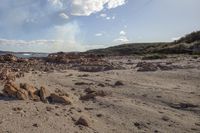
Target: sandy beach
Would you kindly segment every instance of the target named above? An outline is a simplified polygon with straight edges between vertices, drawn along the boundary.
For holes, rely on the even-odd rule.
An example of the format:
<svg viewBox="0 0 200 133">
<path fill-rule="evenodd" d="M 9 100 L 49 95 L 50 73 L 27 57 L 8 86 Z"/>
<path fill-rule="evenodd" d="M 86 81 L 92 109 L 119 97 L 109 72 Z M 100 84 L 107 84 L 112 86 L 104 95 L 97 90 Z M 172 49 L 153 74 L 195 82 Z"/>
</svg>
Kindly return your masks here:
<svg viewBox="0 0 200 133">
<path fill-rule="evenodd" d="M 24 77 L 18 78 L 16 79 L 15 84 L 26 83 L 34 86 L 37 88 L 44 86 L 52 93 L 60 90 L 66 93 L 71 102 L 71 105 L 65 105 L 54 103 L 44 103 L 40 101 L 24 100 L 19 100 L 10 98 L 3 96 L 0 97 L 0 133 L 34 133 L 39 132 L 44 133 L 46 132 L 53 133 L 57 132 L 62 133 L 71 132 L 78 133 L 80 132 L 85 133 L 122 133 L 139 132 L 167 133 L 171 132 L 182 133 L 187 133 L 191 132 L 196 133 L 200 132 L 200 83 L 200 58 L 194 59 L 191 57 L 177 56 L 179 57 L 160 60 L 146 60 L 145 62 L 168 64 L 176 66 L 169 70 L 143 71 L 138 71 L 137 64 L 142 61 L 133 57 L 113 57 L 105 58 L 105 60 L 118 65 L 123 64 L 123 69 L 97 72 L 83 72 L 76 70 L 68 69 L 60 71 L 47 72 L 39 71 L 32 71 L 25 73 Z M 102 95 L 97 95 L 94 97 L 83 97 L 91 92 L 103 92 Z M 84 123 L 76 123 L 80 118 L 84 119 Z M 4 83 L 2 83 L 0 89 L 4 90 Z"/>
</svg>

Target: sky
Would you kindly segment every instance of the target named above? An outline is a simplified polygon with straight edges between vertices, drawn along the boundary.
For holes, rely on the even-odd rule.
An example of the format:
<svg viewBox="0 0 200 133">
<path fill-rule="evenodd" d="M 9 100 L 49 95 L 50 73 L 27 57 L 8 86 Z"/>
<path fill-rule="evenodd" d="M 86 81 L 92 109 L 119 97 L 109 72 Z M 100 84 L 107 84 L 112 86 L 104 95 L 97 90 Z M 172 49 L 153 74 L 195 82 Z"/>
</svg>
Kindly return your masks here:
<svg viewBox="0 0 200 133">
<path fill-rule="evenodd" d="M 62 51 L 66 52 L 73 51 L 84 51 L 89 49 L 102 48 L 126 43 L 147 42 L 167 42 L 175 40 L 184 35 L 193 31 L 200 30 L 200 0 L 0 0 L 0 50 L 4 51 L 27 52 L 57 52 Z"/>
</svg>

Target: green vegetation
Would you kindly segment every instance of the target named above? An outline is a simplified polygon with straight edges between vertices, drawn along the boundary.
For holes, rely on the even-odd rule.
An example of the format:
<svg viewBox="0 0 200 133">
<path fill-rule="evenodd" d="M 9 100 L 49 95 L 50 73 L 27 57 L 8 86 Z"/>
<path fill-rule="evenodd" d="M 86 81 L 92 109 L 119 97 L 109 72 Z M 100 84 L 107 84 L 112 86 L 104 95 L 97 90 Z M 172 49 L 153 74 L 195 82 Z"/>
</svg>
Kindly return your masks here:
<svg viewBox="0 0 200 133">
<path fill-rule="evenodd" d="M 119 55 L 117 56 L 130 55 L 135 55 L 154 54 L 185 54 L 200 55 L 200 31 L 196 32 L 192 32 L 192 33 L 185 36 L 178 40 L 173 42 L 163 43 L 140 43 L 124 44 L 107 48 L 102 49 L 98 49 L 92 50 L 87 51 L 87 53 L 97 54 L 110 55 L 114 55 L 112 56 Z M 149 57 L 150 58 L 162 58 L 158 56 L 153 55 L 155 56 Z"/>
</svg>

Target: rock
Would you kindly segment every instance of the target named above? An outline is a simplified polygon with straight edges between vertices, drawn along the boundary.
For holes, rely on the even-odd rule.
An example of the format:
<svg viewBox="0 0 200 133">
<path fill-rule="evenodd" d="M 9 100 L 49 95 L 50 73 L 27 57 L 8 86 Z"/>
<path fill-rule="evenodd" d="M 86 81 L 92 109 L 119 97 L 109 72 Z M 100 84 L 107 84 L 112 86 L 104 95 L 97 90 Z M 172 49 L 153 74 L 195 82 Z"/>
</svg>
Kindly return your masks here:
<svg viewBox="0 0 200 133">
<path fill-rule="evenodd" d="M 20 88 L 27 90 L 29 92 L 34 93 L 38 90 L 36 88 L 26 83 L 20 83 Z"/>
<path fill-rule="evenodd" d="M 91 99 L 95 99 L 96 94 L 94 93 L 90 93 L 88 94 L 87 94 L 83 96 L 80 97 L 80 100 L 85 100 L 86 101 Z"/>
<path fill-rule="evenodd" d="M 47 111 L 52 111 L 54 109 L 52 107 L 48 106 L 46 108 Z"/>
<path fill-rule="evenodd" d="M 14 81 L 15 79 L 15 74 L 10 70 L 12 69 L 10 69 L 4 68 L 6 69 L 2 69 L 0 73 L 0 80 Z"/>
<path fill-rule="evenodd" d="M 124 85 L 122 81 L 116 81 L 114 85 L 117 86 L 123 86 Z"/>
<path fill-rule="evenodd" d="M 158 70 L 158 66 L 156 64 L 149 62 L 140 62 L 135 66 L 140 68 L 136 71 L 142 72 L 149 71 L 157 71 Z"/>
<path fill-rule="evenodd" d="M 68 94 L 62 90 L 61 90 L 57 88 L 56 87 L 55 93 L 56 93 L 60 96 L 65 96 L 69 97 L 69 94 Z"/>
<path fill-rule="evenodd" d="M 49 98 L 50 100 L 50 102 L 55 103 L 59 103 L 63 104 L 68 105 L 72 103 L 69 99 L 68 97 L 64 96 L 59 96 L 58 94 L 52 93 Z"/>
<path fill-rule="evenodd" d="M 105 85 L 101 83 L 99 84 L 98 85 L 98 86 L 103 87 L 105 87 Z"/>
<path fill-rule="evenodd" d="M 75 83 L 75 85 L 91 85 L 91 83 L 80 82 L 76 82 L 78 83 Z"/>
<path fill-rule="evenodd" d="M 40 89 L 39 94 L 41 101 L 45 102 L 46 104 L 48 102 L 47 98 L 50 96 L 50 92 L 44 87 L 42 86 Z"/>
<path fill-rule="evenodd" d="M 27 91 L 30 97 L 30 99 L 34 100 L 34 101 L 38 99 L 38 97 L 39 96 L 35 95 L 37 90 L 36 88 L 26 83 L 20 83 L 20 88 L 21 88 Z"/>
<path fill-rule="evenodd" d="M 38 127 L 40 126 L 36 123 L 35 123 L 31 126 Z"/>
<path fill-rule="evenodd" d="M 96 92 L 90 88 L 86 88 L 84 91 L 89 94 L 90 93 Z"/>
<path fill-rule="evenodd" d="M 76 122 L 75 124 L 78 125 L 87 126 L 88 128 L 89 125 L 88 120 L 86 118 L 82 117 L 80 117 Z"/>
<path fill-rule="evenodd" d="M 167 121 L 171 120 L 170 119 L 168 116 L 164 116 L 163 115 L 162 120 Z"/>
<path fill-rule="evenodd" d="M 7 82 L 9 83 L 6 83 L 3 90 L 4 94 L 9 96 L 10 97 L 17 97 L 17 91 L 21 89 L 18 87 L 17 86 L 17 85 L 11 82 Z"/>
<path fill-rule="evenodd" d="M 139 129 L 147 128 L 147 125 L 143 122 L 135 122 L 134 125 Z"/>
<path fill-rule="evenodd" d="M 20 107 L 15 107 L 11 110 L 16 111 L 21 111 L 23 109 Z"/>
<path fill-rule="evenodd" d="M 7 54 L 5 55 L 1 55 L 0 57 L 0 61 L 4 62 L 8 61 L 9 62 L 13 62 L 17 61 L 17 57 L 11 54 Z"/>
<path fill-rule="evenodd" d="M 95 115 L 98 117 L 102 117 L 104 115 L 100 114 Z"/>
<path fill-rule="evenodd" d="M 101 90 L 99 90 L 95 92 L 95 95 L 98 96 L 103 97 L 108 95 L 109 93 L 105 91 Z"/>
<path fill-rule="evenodd" d="M 29 99 L 29 95 L 27 91 L 22 89 L 21 89 L 17 91 L 17 95 L 16 95 L 19 100 L 25 100 Z"/>
</svg>

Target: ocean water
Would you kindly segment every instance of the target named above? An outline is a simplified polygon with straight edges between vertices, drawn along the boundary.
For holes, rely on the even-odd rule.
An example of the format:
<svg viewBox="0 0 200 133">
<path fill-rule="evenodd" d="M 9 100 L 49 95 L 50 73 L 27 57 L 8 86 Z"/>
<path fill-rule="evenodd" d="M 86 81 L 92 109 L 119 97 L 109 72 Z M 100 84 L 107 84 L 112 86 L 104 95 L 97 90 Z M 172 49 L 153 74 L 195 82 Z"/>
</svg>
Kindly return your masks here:
<svg viewBox="0 0 200 133">
<path fill-rule="evenodd" d="M 27 53 L 19 54 L 21 53 L 17 53 L 15 54 L 14 55 L 21 58 L 25 58 L 38 57 L 46 57 L 49 55 L 45 53 Z"/>
</svg>

